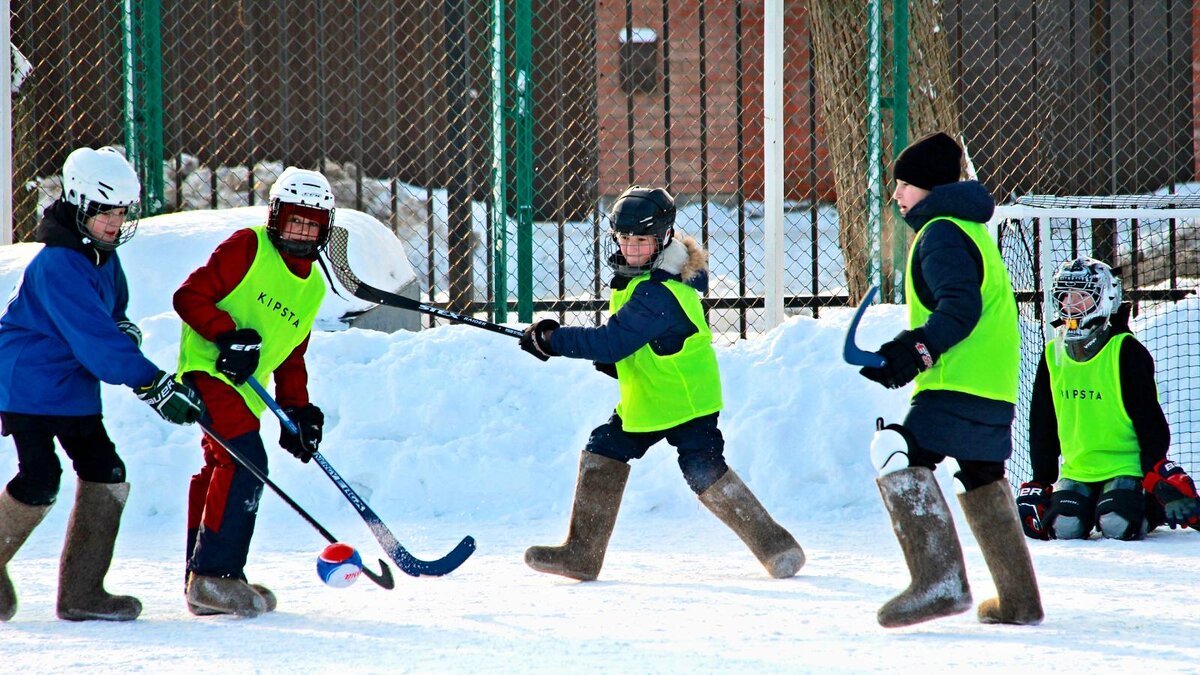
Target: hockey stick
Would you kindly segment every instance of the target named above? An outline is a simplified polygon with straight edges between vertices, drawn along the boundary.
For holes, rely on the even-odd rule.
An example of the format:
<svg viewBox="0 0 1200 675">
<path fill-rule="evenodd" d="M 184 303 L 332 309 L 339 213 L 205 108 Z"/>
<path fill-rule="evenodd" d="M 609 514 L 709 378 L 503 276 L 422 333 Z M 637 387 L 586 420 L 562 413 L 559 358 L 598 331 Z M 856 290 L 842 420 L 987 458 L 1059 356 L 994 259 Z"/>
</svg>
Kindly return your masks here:
<svg viewBox="0 0 1200 675">
<path fill-rule="evenodd" d="M 200 428 L 225 450 L 236 461 L 256 478 L 269 487 L 293 509 L 311 525 L 331 544 L 341 541 L 335 537 L 263 473 L 261 469 L 250 462 L 226 440 L 212 429 L 210 425 L 200 422 Z M 362 569 L 363 574 L 381 587 L 389 590 L 394 588 L 395 584 L 390 567 L 380 558 L 381 574 L 376 574 L 364 565 Z"/>
<path fill-rule="evenodd" d="M 348 229 L 335 226 L 331 228 L 325 252 L 338 280 L 352 294 L 360 299 L 370 302 L 419 312 L 484 329 L 519 339 L 523 334 L 522 330 L 505 326 L 431 305 L 373 287 L 360 280 L 350 268 L 348 261 Z"/>
<path fill-rule="evenodd" d="M 443 576 L 457 569 L 476 549 L 475 541 L 471 536 L 464 537 L 452 551 L 438 560 L 427 561 L 416 558 L 404 548 L 381 520 L 318 451 L 312 457 L 358 512 L 383 548 L 402 571 L 412 576 Z M 247 382 L 287 429 L 291 433 L 301 436 L 301 430 L 255 378 L 250 377 Z"/>
<path fill-rule="evenodd" d="M 859 323 L 867 308 L 872 302 L 878 290 L 878 286 L 872 286 L 862 300 L 847 330 L 843 351 L 843 358 L 845 362 L 851 365 L 863 367 L 881 368 L 886 364 L 886 360 L 879 354 L 861 349 L 855 343 L 855 337 Z"/>
</svg>

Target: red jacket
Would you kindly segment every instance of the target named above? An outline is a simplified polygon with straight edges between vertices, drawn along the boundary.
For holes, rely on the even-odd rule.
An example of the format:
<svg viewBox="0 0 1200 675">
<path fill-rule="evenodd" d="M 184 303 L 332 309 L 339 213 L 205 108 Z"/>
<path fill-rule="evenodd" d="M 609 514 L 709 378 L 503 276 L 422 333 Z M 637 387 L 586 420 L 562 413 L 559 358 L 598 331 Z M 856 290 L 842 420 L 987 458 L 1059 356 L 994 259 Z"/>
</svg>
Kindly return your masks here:
<svg viewBox="0 0 1200 675">
<path fill-rule="evenodd" d="M 182 320 L 204 338 L 215 342 L 217 337 L 238 327 L 232 316 L 216 306 L 242 281 L 253 262 L 257 252 L 257 238 L 253 230 L 243 229 L 236 232 L 218 246 L 205 264 L 194 271 L 173 295 L 173 306 Z M 206 373 L 192 372 L 193 381 L 213 421 L 214 430 L 226 438 L 232 438 L 259 429 L 259 419 L 250 411 L 239 393 L 230 386 Z M 307 336 L 274 372 L 276 398 L 281 407 L 308 405 L 307 374 L 304 357 L 309 341 Z M 312 261 L 280 253 L 289 270 L 302 279 L 313 273 Z"/>
</svg>

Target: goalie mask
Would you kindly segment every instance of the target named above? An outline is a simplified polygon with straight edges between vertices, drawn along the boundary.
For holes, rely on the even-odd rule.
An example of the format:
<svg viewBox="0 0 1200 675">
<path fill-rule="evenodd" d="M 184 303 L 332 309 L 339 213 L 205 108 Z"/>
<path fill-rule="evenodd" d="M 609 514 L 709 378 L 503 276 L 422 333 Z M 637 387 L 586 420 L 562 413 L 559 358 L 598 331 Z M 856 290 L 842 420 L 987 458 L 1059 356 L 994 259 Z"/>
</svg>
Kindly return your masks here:
<svg viewBox="0 0 1200 675">
<path fill-rule="evenodd" d="M 647 188 L 635 185 L 628 188 L 617 197 L 609 213 L 610 233 L 608 263 L 618 275 L 632 277 L 656 269 L 661 262 L 663 251 L 671 241 L 676 213 L 675 203 L 670 194 L 663 188 Z M 630 237 L 653 237 L 655 247 L 652 253 L 629 260 L 621 249 L 620 243 L 623 238 L 628 242 Z"/>
<path fill-rule="evenodd" d="M 1121 300 L 1121 284 L 1108 265 L 1095 259 L 1081 257 L 1064 263 L 1056 272 L 1051 291 L 1053 306 L 1056 318 L 1053 323 L 1059 330 L 1065 342 L 1077 342 L 1086 340 L 1109 324 L 1110 317 L 1118 310 Z"/>
<path fill-rule="evenodd" d="M 280 175 L 269 192 L 269 212 L 267 226 L 268 237 L 279 251 L 300 258 L 314 260 L 327 242 L 334 218 L 334 196 L 328 180 L 319 172 L 288 167 Z"/>
</svg>

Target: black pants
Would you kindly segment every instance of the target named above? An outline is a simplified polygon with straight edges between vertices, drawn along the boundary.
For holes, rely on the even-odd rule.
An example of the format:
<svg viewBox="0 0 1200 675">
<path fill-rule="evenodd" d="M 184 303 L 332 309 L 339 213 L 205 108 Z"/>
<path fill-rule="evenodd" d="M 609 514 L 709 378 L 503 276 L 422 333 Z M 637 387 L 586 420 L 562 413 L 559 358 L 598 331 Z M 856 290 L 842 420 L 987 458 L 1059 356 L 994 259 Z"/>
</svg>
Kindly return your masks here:
<svg viewBox="0 0 1200 675">
<path fill-rule="evenodd" d="M 956 459 L 960 469 L 955 475 L 967 492 L 987 485 L 1003 478 L 1005 474 L 1005 466 L 1003 462 Z M 922 448 L 909 449 L 909 465 L 923 467 L 933 470 L 946 456 L 928 451 Z"/>
<path fill-rule="evenodd" d="M 615 412 L 609 421 L 593 430 L 586 447 L 588 451 L 623 462 L 643 457 L 651 446 L 664 439 L 676 448 L 678 455 L 678 463 L 689 486 L 696 494 L 700 494 L 720 478 L 729 469 L 723 457 L 724 439 L 717 425 L 719 412 L 697 418 L 668 429 L 651 432 L 630 432 L 624 430 L 621 418 Z"/>
<path fill-rule="evenodd" d="M 126 474 L 125 467 L 106 431 L 101 415 L 77 416 L 37 415 L 5 412 L 0 414 L 4 435 L 12 435 L 18 456 L 18 473 L 7 485 L 10 495 L 18 501 L 31 506 L 46 506 L 54 503 L 60 487 L 62 468 L 54 446 L 55 438 L 72 461 L 74 470 L 80 479 L 91 482 L 112 484 L 125 482 Z"/>
</svg>

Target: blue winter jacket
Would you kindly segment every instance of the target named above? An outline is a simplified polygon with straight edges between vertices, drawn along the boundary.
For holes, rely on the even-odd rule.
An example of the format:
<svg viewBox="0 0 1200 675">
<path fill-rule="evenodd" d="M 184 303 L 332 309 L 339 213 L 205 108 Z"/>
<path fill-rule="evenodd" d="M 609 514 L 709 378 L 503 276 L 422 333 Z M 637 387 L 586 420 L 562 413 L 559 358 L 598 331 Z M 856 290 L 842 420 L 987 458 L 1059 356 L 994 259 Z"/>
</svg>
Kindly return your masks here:
<svg viewBox="0 0 1200 675">
<path fill-rule="evenodd" d="M 128 299 L 127 283 L 117 254 L 99 251 L 84 242 L 74 226 L 70 208 L 58 201 L 47 210 L 35 236 L 46 245 L 31 261 L 0 319 L 0 412 L 70 416 L 92 415 L 101 413 L 100 381 L 134 387 L 149 385 L 160 369 L 141 354 L 134 342 L 117 328 L 116 321 L 124 320 Z"/>
<path fill-rule="evenodd" d="M 551 348 L 564 357 L 589 359 L 601 364 L 612 364 L 629 356 L 648 343 L 659 355 L 669 355 L 679 351 L 687 337 L 695 333 L 696 329 L 673 294 L 661 282 L 670 279 L 683 282 L 703 293 L 707 290 L 706 254 L 693 240 L 682 236 L 669 246 L 675 248 L 666 255 L 662 266 L 652 272 L 650 281 L 640 284 L 627 302 L 602 325 L 597 327 L 566 326 L 556 329 L 551 336 Z M 613 287 L 623 287 L 629 280 L 618 276 L 613 283 Z"/>
</svg>

